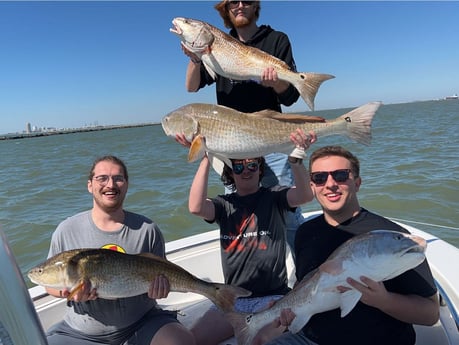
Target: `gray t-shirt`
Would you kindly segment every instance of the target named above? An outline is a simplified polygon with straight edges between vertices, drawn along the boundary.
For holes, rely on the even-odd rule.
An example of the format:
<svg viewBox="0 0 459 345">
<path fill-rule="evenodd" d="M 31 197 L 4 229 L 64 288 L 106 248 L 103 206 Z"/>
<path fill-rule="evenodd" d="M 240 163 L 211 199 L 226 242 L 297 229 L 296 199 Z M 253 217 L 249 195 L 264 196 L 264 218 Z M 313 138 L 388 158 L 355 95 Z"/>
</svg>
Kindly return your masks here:
<svg viewBox="0 0 459 345">
<path fill-rule="evenodd" d="M 130 254 L 135 254 L 147 252 L 163 257 L 165 256 L 165 245 L 163 236 L 157 225 L 149 219 L 141 215 L 126 211 L 124 225 L 117 231 L 103 231 L 96 226 L 91 217 L 91 211 L 86 211 L 68 218 L 59 224 L 52 236 L 48 258 L 66 250 L 81 248 L 107 248 L 124 252 Z M 156 307 L 156 301 L 149 298 L 146 293 L 141 295 L 132 297 L 112 300 L 98 298 L 98 299 L 85 302 L 72 302 L 72 306 L 68 307 L 64 320 L 73 328 L 90 335 L 96 335 L 105 334 L 125 328 L 137 321 L 150 310 Z"/>
</svg>

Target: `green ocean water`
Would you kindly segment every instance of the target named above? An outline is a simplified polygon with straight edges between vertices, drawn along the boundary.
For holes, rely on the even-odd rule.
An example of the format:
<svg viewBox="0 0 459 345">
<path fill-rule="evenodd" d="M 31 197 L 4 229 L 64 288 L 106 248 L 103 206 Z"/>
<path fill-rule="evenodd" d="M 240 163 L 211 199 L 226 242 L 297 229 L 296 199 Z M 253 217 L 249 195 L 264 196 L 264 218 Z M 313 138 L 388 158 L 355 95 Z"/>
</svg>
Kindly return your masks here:
<svg viewBox="0 0 459 345">
<path fill-rule="evenodd" d="M 154 220 L 162 230 L 167 241 L 214 229 L 215 227 L 188 213 L 187 205 L 189 188 L 198 163 L 186 163 L 187 150 L 165 135 L 160 125 L 70 134 L 25 139 L 0 141 L 0 225 L 6 234 L 21 269 L 23 273 L 46 258 L 51 235 L 58 223 L 67 217 L 91 207 L 92 199 L 86 188 L 87 174 L 93 160 L 100 155 L 116 154 L 126 162 L 130 176 L 130 186 L 125 206 L 128 210 L 144 214 Z M 459 100 L 447 100 L 384 105 L 380 108 L 373 122 L 373 139 L 371 145 L 365 146 L 338 136 L 322 138 L 312 147 L 334 144 L 344 145 L 360 158 L 363 183 L 359 195 L 362 206 L 388 217 L 418 222 L 417 226 L 459 247 Z M 218 176 L 212 172 L 209 193 L 213 195 L 224 192 Z M 332 120 L 350 109 L 338 109 L 314 113 Z M 314 202 L 303 206 L 304 211 L 316 210 L 320 207 Z"/>
</svg>

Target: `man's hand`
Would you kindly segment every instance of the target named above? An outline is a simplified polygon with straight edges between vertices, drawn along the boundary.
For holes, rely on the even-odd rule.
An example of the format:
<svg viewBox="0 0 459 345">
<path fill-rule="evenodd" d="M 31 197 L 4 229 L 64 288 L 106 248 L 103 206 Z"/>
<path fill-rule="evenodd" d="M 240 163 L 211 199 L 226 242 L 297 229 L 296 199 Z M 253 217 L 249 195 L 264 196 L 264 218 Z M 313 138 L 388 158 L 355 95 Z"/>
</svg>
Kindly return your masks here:
<svg viewBox="0 0 459 345">
<path fill-rule="evenodd" d="M 276 93 L 280 94 L 287 90 L 290 84 L 288 82 L 278 79 L 278 76 L 276 70 L 272 67 L 268 67 L 262 72 L 261 79 L 261 85 L 265 87 L 272 87 Z"/>
<path fill-rule="evenodd" d="M 286 329 L 288 329 L 288 327 L 296 316 L 296 315 L 290 308 L 286 308 L 281 310 L 281 315 L 270 323 L 261 328 L 257 334 L 254 338 L 251 345 L 261 345 L 265 343 L 274 337 L 279 335 Z"/>
<path fill-rule="evenodd" d="M 290 139 L 295 145 L 294 149 L 289 156 L 303 160 L 306 158 L 306 151 L 310 146 L 313 143 L 317 140 L 316 134 L 312 131 L 310 131 L 307 136 L 302 130 L 298 128 L 298 129 L 290 134 Z"/>
<path fill-rule="evenodd" d="M 67 289 L 61 290 L 60 293 L 61 297 L 64 297 L 68 299 L 72 300 L 76 302 L 85 302 L 90 300 L 94 300 L 98 298 L 97 291 L 96 289 L 92 289 L 91 284 L 89 280 L 84 280 L 86 281 L 82 282 L 75 292 L 71 292 Z"/>
<path fill-rule="evenodd" d="M 196 64 L 200 63 L 201 61 L 199 57 L 195 54 L 190 51 L 184 44 L 185 43 L 181 42 L 181 46 L 182 50 L 186 56 L 188 56 L 193 63 Z"/>
<path fill-rule="evenodd" d="M 361 276 L 360 279 L 362 283 L 351 278 L 347 278 L 347 283 L 357 290 L 361 292 L 362 294 L 360 301 L 365 304 L 376 308 L 381 309 L 384 305 L 390 298 L 390 293 L 386 289 L 382 282 L 377 282 L 365 276 Z"/>
<path fill-rule="evenodd" d="M 165 276 L 161 275 L 158 275 L 152 282 L 149 288 L 148 293 L 148 297 L 152 299 L 157 299 L 166 298 L 168 295 L 170 291 L 170 285 L 168 280 Z"/>
<path fill-rule="evenodd" d="M 178 143 L 182 145 L 182 146 L 189 147 L 191 146 L 191 142 L 188 141 L 185 135 L 186 134 L 180 133 L 182 134 L 176 134 L 175 139 Z"/>
</svg>

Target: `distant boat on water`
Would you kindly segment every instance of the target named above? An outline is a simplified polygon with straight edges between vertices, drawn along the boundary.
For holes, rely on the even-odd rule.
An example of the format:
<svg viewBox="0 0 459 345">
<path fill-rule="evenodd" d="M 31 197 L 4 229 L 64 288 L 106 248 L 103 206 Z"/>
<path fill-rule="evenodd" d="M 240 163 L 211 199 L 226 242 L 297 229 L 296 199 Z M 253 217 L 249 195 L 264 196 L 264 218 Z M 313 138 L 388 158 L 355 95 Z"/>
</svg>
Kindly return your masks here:
<svg viewBox="0 0 459 345">
<path fill-rule="evenodd" d="M 445 100 L 456 100 L 458 99 L 458 95 L 457 94 L 453 94 L 455 95 L 447 96 L 446 95 Z"/>
</svg>

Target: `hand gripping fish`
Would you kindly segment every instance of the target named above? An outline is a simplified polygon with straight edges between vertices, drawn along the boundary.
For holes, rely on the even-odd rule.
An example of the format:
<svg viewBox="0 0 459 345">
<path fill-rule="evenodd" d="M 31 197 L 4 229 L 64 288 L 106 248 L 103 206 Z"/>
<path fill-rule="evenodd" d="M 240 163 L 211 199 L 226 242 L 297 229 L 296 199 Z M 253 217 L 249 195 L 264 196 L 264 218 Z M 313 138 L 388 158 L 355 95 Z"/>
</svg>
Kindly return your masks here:
<svg viewBox="0 0 459 345">
<path fill-rule="evenodd" d="M 183 45 L 200 58 L 209 74 L 215 79 L 217 74 L 233 80 L 251 80 L 260 81 L 263 71 L 268 67 L 274 67 L 280 80 L 286 81 L 293 85 L 310 108 L 314 110 L 314 99 L 322 82 L 335 77 L 329 74 L 307 73 L 299 73 L 292 71 L 288 65 L 283 61 L 257 48 L 244 45 L 236 39 L 213 26 L 205 22 L 193 19 L 177 17 L 172 22 L 174 27 L 169 30 L 180 37 Z"/>
<path fill-rule="evenodd" d="M 184 134 L 188 141 L 192 143 L 189 152 L 188 161 L 192 162 L 200 158 L 207 152 L 211 158 L 215 158 L 231 166 L 230 159 L 242 159 L 262 156 L 275 152 L 290 154 L 295 147 L 294 143 L 290 140 L 289 135 L 299 127 L 306 133 L 313 130 L 318 138 L 336 134 L 344 135 L 355 141 L 365 144 L 369 144 L 371 140 L 371 122 L 381 103 L 377 102 L 372 102 L 353 110 L 333 120 L 328 120 L 296 114 L 284 114 L 269 110 L 252 113 L 243 113 L 228 107 L 218 105 L 197 103 L 186 105 L 175 110 L 163 117 L 162 126 L 165 134 L 174 138 L 178 134 Z M 212 164 L 217 171 L 222 170 L 217 168 L 214 160 Z"/>
<path fill-rule="evenodd" d="M 298 333 L 314 314 L 334 309 L 340 308 L 342 317 L 346 316 L 354 307 L 360 299 L 361 293 L 350 286 L 346 281 L 348 276 L 360 282 L 360 277 L 364 276 L 379 282 L 394 278 L 402 273 L 419 265 L 425 258 L 426 240 L 417 236 L 386 230 L 377 230 L 353 237 L 335 250 L 326 261 L 316 270 L 305 276 L 298 285 L 269 309 L 255 314 L 231 313 L 226 314 L 233 327 L 239 345 L 249 345 L 262 327 L 272 322 L 279 316 L 282 309 L 289 308 L 297 315 L 289 327 L 291 333 Z M 337 286 L 344 286 L 352 289 L 343 293 L 338 292 Z"/>
<path fill-rule="evenodd" d="M 221 309 L 225 311 L 233 310 L 235 298 L 249 296 L 250 292 L 242 288 L 224 284 L 206 282 L 194 276 L 179 266 L 167 260 L 152 254 L 142 254 L 132 255 L 106 249 L 75 249 L 60 253 L 50 258 L 43 263 L 31 269 L 28 273 L 29 279 L 36 284 L 51 288 L 61 289 L 68 288 L 73 296 L 80 289 L 85 281 L 89 281 L 92 288 L 97 289 L 98 297 L 107 299 L 124 298 L 146 293 L 151 283 L 156 276 L 163 275 L 168 279 L 171 291 L 182 292 L 192 292 L 203 295 L 208 298 Z"/>
</svg>

